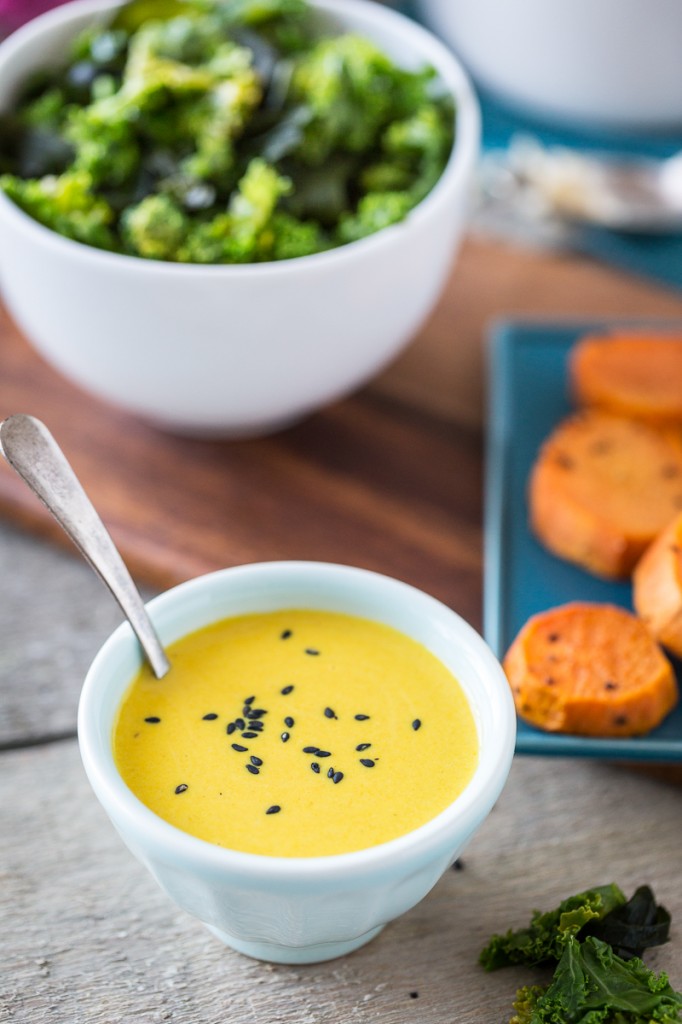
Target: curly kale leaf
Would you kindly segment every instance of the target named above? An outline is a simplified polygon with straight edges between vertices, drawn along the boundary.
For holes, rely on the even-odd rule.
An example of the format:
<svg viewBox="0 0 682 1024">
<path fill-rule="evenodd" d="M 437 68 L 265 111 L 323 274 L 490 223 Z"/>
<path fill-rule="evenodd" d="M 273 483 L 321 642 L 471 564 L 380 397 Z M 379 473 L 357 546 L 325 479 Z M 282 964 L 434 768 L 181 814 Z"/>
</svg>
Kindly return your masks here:
<svg viewBox="0 0 682 1024">
<path fill-rule="evenodd" d="M 668 942 L 671 919 L 670 913 L 661 905 L 657 904 L 650 886 L 640 886 L 626 904 L 615 908 L 601 920 L 590 922 L 585 932 L 609 943 L 617 954 L 625 959 L 635 956 L 640 957 L 646 948 Z"/>
<path fill-rule="evenodd" d="M 682 995 L 672 989 L 664 972 L 658 975 L 651 971 L 637 958 L 626 961 L 617 956 L 608 944 L 590 936 L 581 944 L 572 934 L 567 939 L 552 981 L 548 987 L 529 986 L 519 990 L 514 1006 L 516 1012 L 509 1024 L 681 1024 Z"/>
<path fill-rule="evenodd" d="M 535 911 L 527 928 L 507 931 L 504 935 L 494 935 L 480 954 L 479 961 L 484 968 L 489 971 L 516 964 L 526 964 L 532 966 L 560 959 L 568 939 L 577 935 L 590 921 L 602 919 L 614 909 L 625 904 L 626 898 L 617 885 L 611 884 L 585 891 L 565 899 L 556 909 L 546 912 Z"/>
</svg>

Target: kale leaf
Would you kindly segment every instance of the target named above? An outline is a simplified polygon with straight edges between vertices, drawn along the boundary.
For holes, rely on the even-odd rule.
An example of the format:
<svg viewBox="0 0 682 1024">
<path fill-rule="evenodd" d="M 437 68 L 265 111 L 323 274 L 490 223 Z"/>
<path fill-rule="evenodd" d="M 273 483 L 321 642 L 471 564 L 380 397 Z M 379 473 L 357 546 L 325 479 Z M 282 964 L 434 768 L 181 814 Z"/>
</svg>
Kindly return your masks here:
<svg viewBox="0 0 682 1024">
<path fill-rule="evenodd" d="M 534 966 L 548 962 L 560 960 L 568 940 L 577 935 L 590 922 L 603 919 L 609 913 L 626 903 L 625 895 L 614 883 L 594 888 L 567 898 L 556 909 L 546 912 L 534 911 L 529 926 L 519 930 L 510 930 L 502 935 L 495 934 L 480 954 L 479 961 L 484 968 L 489 971 L 516 964 Z"/>
<path fill-rule="evenodd" d="M 682 1009 L 682 995 L 673 990 L 664 972 L 657 976 L 637 958 L 626 961 L 617 956 L 608 944 L 591 936 L 581 943 L 572 934 L 565 941 L 562 955 L 551 983 L 547 988 L 528 986 L 519 990 L 514 1004 L 515 1014 L 509 1024 L 680 1024 Z"/>
</svg>

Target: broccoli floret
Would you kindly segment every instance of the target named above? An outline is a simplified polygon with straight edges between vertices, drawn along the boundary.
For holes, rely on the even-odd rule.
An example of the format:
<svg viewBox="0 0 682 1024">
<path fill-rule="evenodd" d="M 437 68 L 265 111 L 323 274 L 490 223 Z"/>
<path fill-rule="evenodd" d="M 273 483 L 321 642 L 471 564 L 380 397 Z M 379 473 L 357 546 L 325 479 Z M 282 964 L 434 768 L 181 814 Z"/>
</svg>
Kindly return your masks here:
<svg viewBox="0 0 682 1024">
<path fill-rule="evenodd" d="M 64 132 L 65 137 L 73 146 L 76 153 L 72 169 L 86 173 L 90 176 L 94 186 L 118 186 L 129 180 L 134 173 L 139 163 L 140 153 L 132 127 L 123 121 L 102 123 L 90 114 L 91 107 L 74 112 Z"/>
<path fill-rule="evenodd" d="M 103 246 L 152 258 L 211 263 L 288 259 L 359 239 L 401 219 L 434 185 L 447 161 L 452 140 L 453 106 L 437 95 L 435 70 L 403 71 L 370 40 L 353 34 L 325 37 L 308 0 L 127 0 L 108 25 L 87 29 L 73 44 L 69 66 L 26 81 L 23 100 L 0 130 L 0 171 L 25 180 L 5 185 L 9 195 L 46 224 L 65 223 L 64 235 L 98 238 Z M 53 192 L 63 187 L 77 192 L 85 181 L 94 194 L 56 212 Z"/>
<path fill-rule="evenodd" d="M 9 175 L 0 178 L 0 188 L 29 215 L 47 227 L 71 239 L 104 249 L 117 249 L 116 240 L 111 228 L 115 215 L 107 201 L 93 193 L 92 180 L 87 173 L 80 171 L 70 171 L 58 176 L 46 176 L 40 179 L 22 179 Z"/>
<path fill-rule="evenodd" d="M 222 4 L 222 12 L 225 20 L 233 24 L 253 26 L 260 26 L 274 20 L 300 18 L 308 13 L 308 7 L 305 0 L 230 0 L 230 2 Z"/>
<path fill-rule="evenodd" d="M 440 176 L 452 147 L 453 139 L 453 117 L 444 113 L 433 103 L 422 107 L 410 117 L 392 124 L 384 132 L 382 138 L 382 149 L 400 166 L 411 169 L 414 183 L 411 187 L 414 203 L 420 201 L 432 188 Z"/>
<path fill-rule="evenodd" d="M 262 258 L 262 251 L 272 244 L 271 240 L 262 238 L 281 196 L 285 195 L 291 187 L 290 181 L 280 175 L 264 161 L 256 158 L 250 162 L 230 202 L 227 212 L 219 214 L 207 222 L 199 225 L 191 231 L 179 255 L 179 259 L 187 262 L 210 263 L 234 262 L 239 263 L 256 261 Z"/>
<path fill-rule="evenodd" d="M 339 241 L 345 243 L 362 239 L 384 228 L 403 220 L 415 204 L 410 193 L 405 191 L 380 193 L 376 192 L 369 193 L 361 199 L 354 214 L 348 214 L 341 218 L 338 230 Z"/>
<path fill-rule="evenodd" d="M 284 212 L 278 212 L 273 215 L 269 226 L 272 234 L 272 241 L 268 258 L 273 260 L 290 259 L 321 252 L 332 247 L 332 244 L 318 224 L 313 221 L 303 221 Z"/>
<path fill-rule="evenodd" d="M 350 34 L 319 41 L 310 51 L 297 60 L 291 88 L 293 98 L 311 109 L 314 116 L 304 133 L 304 141 L 299 152 L 301 158 L 312 164 L 323 162 L 335 148 L 348 152 L 360 152 L 373 146 L 381 130 L 390 120 L 392 108 L 391 96 L 396 71 L 390 60 L 367 39 Z"/>
<path fill-rule="evenodd" d="M 174 260 L 186 236 L 189 226 L 187 218 L 182 211 L 170 197 L 165 195 L 149 195 L 136 205 L 128 207 L 123 213 L 121 219 L 121 234 L 128 250 L 132 253 L 148 259 L 165 260 Z"/>
<path fill-rule="evenodd" d="M 65 94 L 57 85 L 49 88 L 38 97 L 23 107 L 21 114 L 21 121 L 29 127 L 57 131 L 63 124 L 68 110 Z"/>
</svg>

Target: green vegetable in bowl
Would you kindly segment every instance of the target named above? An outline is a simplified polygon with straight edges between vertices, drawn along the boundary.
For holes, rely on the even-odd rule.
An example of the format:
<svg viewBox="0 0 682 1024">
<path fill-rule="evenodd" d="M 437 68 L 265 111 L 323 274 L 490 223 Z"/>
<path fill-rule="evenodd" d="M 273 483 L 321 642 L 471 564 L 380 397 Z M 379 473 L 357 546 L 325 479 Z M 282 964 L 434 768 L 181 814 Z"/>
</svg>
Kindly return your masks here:
<svg viewBox="0 0 682 1024">
<path fill-rule="evenodd" d="M 67 66 L 28 82 L 15 110 L 0 117 L 0 187 L 10 199 L 43 225 L 79 242 L 148 259 L 209 264 L 273 261 L 317 253 L 363 238 L 403 219 L 434 187 L 450 156 L 454 132 L 454 104 L 429 66 L 413 73 L 398 67 L 369 40 L 352 33 L 336 34 L 304 0 L 133 0 L 120 9 L 109 24 L 87 30 L 73 42 Z"/>
</svg>

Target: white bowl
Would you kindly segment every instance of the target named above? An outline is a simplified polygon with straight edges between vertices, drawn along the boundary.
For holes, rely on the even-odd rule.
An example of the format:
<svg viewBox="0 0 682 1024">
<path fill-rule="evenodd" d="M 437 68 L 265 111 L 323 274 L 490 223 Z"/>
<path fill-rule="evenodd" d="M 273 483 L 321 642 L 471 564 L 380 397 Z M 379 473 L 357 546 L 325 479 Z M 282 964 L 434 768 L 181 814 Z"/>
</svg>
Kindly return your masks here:
<svg viewBox="0 0 682 1024">
<path fill-rule="evenodd" d="M 141 663 L 140 649 L 127 623 L 118 628 L 99 652 L 86 678 L 79 706 L 78 733 L 83 763 L 95 793 L 130 850 L 146 865 L 167 894 L 232 948 L 256 958 L 285 963 L 316 962 L 340 956 L 368 942 L 387 923 L 419 902 L 448 868 L 489 813 L 503 788 L 512 760 L 515 738 L 515 713 L 508 683 L 500 666 L 480 636 L 454 612 L 422 592 L 388 577 L 346 566 L 306 562 L 278 562 L 247 565 L 202 576 L 168 591 L 149 603 L 149 610 L 164 644 L 225 616 L 290 608 L 325 609 L 383 622 L 422 643 L 454 673 L 468 697 L 478 730 L 479 762 L 469 785 L 449 807 L 425 825 L 389 842 L 356 852 L 313 858 L 280 858 L 232 851 L 193 837 L 160 819 L 131 793 L 118 773 L 112 751 L 112 733 L 117 707 Z"/>
<path fill-rule="evenodd" d="M 274 430 L 357 388 L 384 367 L 413 336 L 434 305 L 442 289 L 463 228 L 480 135 L 478 106 L 466 75 L 445 46 L 412 21 L 370 0 L 314 0 L 315 7 L 333 17 L 341 28 L 356 31 L 376 41 L 400 65 L 411 69 L 430 63 L 456 99 L 457 111 L 456 141 L 450 161 L 435 188 L 403 221 L 363 240 L 320 254 L 268 264 L 221 266 L 167 264 L 102 251 L 71 241 L 40 226 L 0 193 L 0 282 L 8 308 L 23 331 L 47 360 L 78 385 L 127 410 L 181 432 L 223 435 L 251 435 Z M 103 20 L 117 4 L 111 0 L 75 0 L 29 23 L 0 45 L 0 109 L 10 107 L 19 86 L 31 71 L 63 56 L 69 40 L 87 24 Z"/>
<path fill-rule="evenodd" d="M 479 0 L 419 0 L 424 19 L 448 41 L 478 83 L 521 110 L 560 122 L 617 130 L 654 131 L 682 126 L 682 62 L 679 55 L 682 38 L 682 4 L 675 0 Z"/>
</svg>

